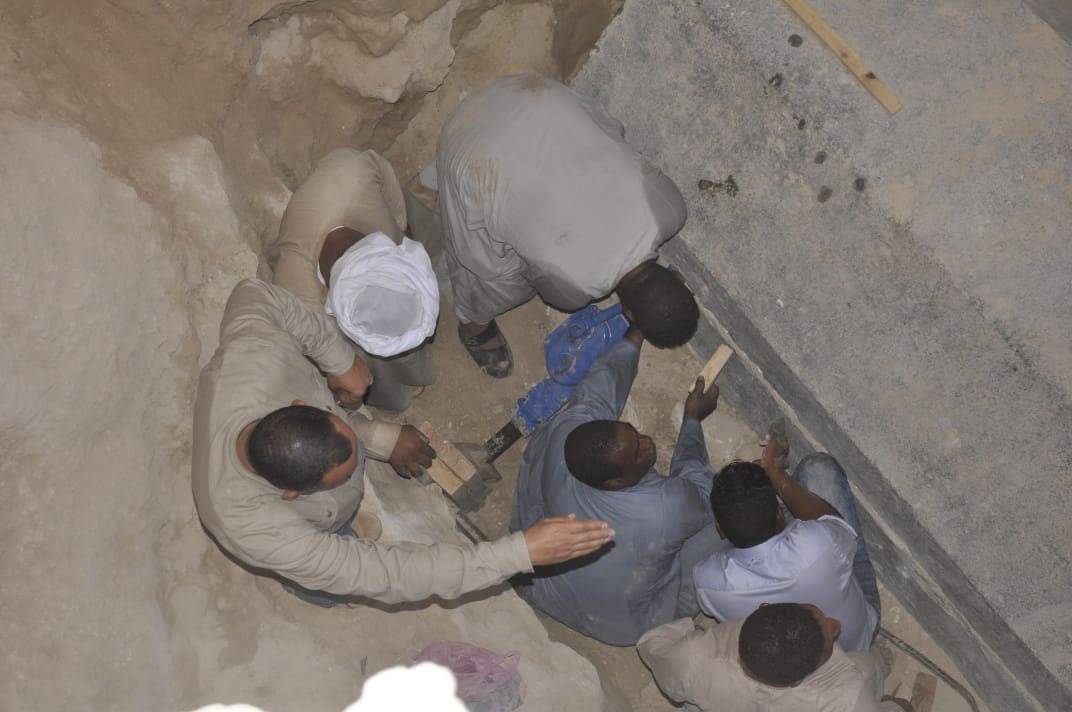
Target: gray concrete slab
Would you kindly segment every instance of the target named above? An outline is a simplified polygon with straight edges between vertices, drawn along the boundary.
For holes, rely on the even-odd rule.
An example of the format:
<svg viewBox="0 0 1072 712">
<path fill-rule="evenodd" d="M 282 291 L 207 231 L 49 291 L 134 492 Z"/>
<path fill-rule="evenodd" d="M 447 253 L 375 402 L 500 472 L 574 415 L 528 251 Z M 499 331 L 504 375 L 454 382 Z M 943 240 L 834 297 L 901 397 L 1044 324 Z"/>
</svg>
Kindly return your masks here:
<svg viewBox="0 0 1072 712">
<path fill-rule="evenodd" d="M 1067 0 L 1026 0 L 1027 4 L 1044 20 L 1049 24 L 1068 42 L 1072 42 L 1072 3 Z"/>
<path fill-rule="evenodd" d="M 755 427 L 781 409 L 796 422 L 798 448 L 821 447 L 842 458 L 871 514 L 865 526 L 884 580 L 942 643 L 994 709 L 1072 709 L 1072 527 L 1067 516 L 1072 455 L 1072 162 L 1072 49 L 1020 2 L 989 0 L 972 3 L 812 3 L 904 101 L 905 109 L 891 118 L 782 3 L 669 0 L 660 3 L 628 2 L 574 83 L 602 100 L 626 125 L 630 139 L 680 184 L 690 204 L 690 222 L 668 251 L 708 307 L 709 322 L 693 344 L 702 355 L 727 338 L 746 355 L 726 373 L 739 404 L 751 404 Z"/>
</svg>

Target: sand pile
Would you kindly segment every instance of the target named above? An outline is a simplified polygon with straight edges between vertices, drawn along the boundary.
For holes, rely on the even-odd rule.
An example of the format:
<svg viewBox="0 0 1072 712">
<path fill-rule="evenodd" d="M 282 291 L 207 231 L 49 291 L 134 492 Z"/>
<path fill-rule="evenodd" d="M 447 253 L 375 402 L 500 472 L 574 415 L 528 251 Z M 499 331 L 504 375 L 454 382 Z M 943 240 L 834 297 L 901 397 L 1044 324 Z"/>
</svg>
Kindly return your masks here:
<svg viewBox="0 0 1072 712">
<path fill-rule="evenodd" d="M 0 262 L 0 476 L 4 489 L 0 518 L 6 549 L 0 574 L 0 637 L 7 641 L 0 666 L 0 709 L 175 709 L 216 701 L 247 701 L 271 710 L 340 709 L 356 696 L 364 677 L 438 638 L 461 638 L 522 653 L 532 709 L 598 709 L 601 693 L 591 665 L 567 649 L 549 643 L 541 626 L 511 593 L 451 606 L 388 613 L 374 608 L 315 611 L 228 563 L 202 533 L 189 494 L 190 416 L 197 370 L 214 350 L 221 306 L 237 279 L 267 272 L 259 257 L 265 240 L 273 237 L 290 192 L 322 154 L 338 144 L 376 148 L 392 160 L 404 180 L 431 158 L 438 127 L 463 93 L 502 73 L 531 69 L 561 77 L 573 72 L 619 3 L 615 0 L 508 2 L 489 0 L 340 0 L 208 2 L 204 0 L 49 0 L 8 4 L 0 22 L 0 171 L 3 177 L 0 224 L 5 259 Z M 423 539 L 451 537 L 448 514 L 439 501 L 395 482 L 373 483 L 371 499 L 413 509 L 388 536 Z"/>
</svg>

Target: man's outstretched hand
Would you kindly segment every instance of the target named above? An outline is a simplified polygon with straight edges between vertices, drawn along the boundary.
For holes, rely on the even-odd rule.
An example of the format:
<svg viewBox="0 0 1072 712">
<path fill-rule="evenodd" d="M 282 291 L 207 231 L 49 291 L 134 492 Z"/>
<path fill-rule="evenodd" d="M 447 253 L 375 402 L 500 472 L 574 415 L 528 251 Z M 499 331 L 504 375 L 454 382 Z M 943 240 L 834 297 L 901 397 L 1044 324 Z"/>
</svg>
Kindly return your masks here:
<svg viewBox="0 0 1072 712">
<path fill-rule="evenodd" d="M 353 364 L 349 370 L 342 374 L 336 375 L 328 375 L 327 383 L 336 400 L 341 406 L 351 409 L 360 407 L 371 383 L 371 375 L 364 361 L 359 357 L 355 357 Z"/>
<path fill-rule="evenodd" d="M 716 384 L 711 384 L 705 392 L 705 384 L 702 376 L 696 380 L 693 390 L 689 394 L 684 405 L 684 418 L 691 418 L 701 421 L 710 415 L 716 409 L 720 390 Z"/>
<path fill-rule="evenodd" d="M 399 475 L 405 478 L 410 478 L 419 474 L 420 469 L 431 466 L 433 460 L 436 456 L 435 450 L 430 446 L 426 437 L 415 427 L 407 424 L 402 427 L 398 439 L 389 459 L 389 463 Z"/>
<path fill-rule="evenodd" d="M 533 566 L 545 566 L 559 563 L 592 553 L 610 541 L 615 534 L 606 522 L 595 520 L 577 520 L 574 514 L 563 517 L 550 517 L 539 521 L 524 532 L 525 539 Z"/>
</svg>

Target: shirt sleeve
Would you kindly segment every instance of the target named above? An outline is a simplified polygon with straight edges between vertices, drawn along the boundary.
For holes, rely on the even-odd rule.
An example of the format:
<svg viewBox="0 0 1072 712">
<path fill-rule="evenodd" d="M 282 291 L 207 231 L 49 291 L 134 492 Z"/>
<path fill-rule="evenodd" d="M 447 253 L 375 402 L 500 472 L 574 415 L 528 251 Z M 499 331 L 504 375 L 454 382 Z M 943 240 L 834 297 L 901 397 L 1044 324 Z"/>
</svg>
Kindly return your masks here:
<svg viewBox="0 0 1072 712">
<path fill-rule="evenodd" d="M 281 332 L 291 336 L 300 346 L 303 354 L 311 359 L 326 373 L 336 375 L 344 373 L 352 367 L 356 354 L 329 316 L 314 310 L 283 288 L 256 279 L 246 279 L 237 285 L 227 303 L 221 325 L 221 342 L 247 336 L 269 338 Z"/>
<path fill-rule="evenodd" d="M 360 411 L 350 415 L 349 422 L 357 437 L 365 446 L 367 453 L 374 459 L 385 462 L 389 460 L 400 435 L 402 425 L 372 418 Z"/>
<path fill-rule="evenodd" d="M 694 640 L 703 635 L 703 631 L 697 630 L 691 618 L 684 618 L 649 630 L 637 643 L 637 650 L 642 660 L 650 670 L 659 687 L 665 695 L 675 702 L 694 702 L 695 695 L 691 692 L 689 682 L 690 672 L 695 666 L 709 663 L 696 653 Z"/>
<path fill-rule="evenodd" d="M 706 497 L 710 497 L 713 481 L 713 475 L 711 471 L 702 426 L 696 419 L 685 417 L 682 423 L 670 467 L 670 477 L 684 479 L 696 485 Z"/>
<path fill-rule="evenodd" d="M 396 543 L 371 542 L 351 536 L 319 531 L 310 525 L 304 525 L 298 531 L 277 530 L 255 537 L 248 537 L 243 550 L 253 564 L 270 570 L 306 588 L 341 595 L 353 595 L 390 603 L 422 601 L 434 596 L 447 600 L 501 583 L 515 574 L 533 571 L 523 533 L 512 534 L 495 541 L 473 545 Z"/>
<path fill-rule="evenodd" d="M 816 520 L 812 526 L 821 527 L 829 537 L 834 550 L 844 561 L 851 563 L 854 559 L 858 545 L 858 536 L 854 529 L 844 520 L 839 517 L 826 515 Z"/>
<path fill-rule="evenodd" d="M 640 348 L 623 338 L 595 362 L 578 386 L 573 398 L 567 409 L 577 411 L 584 411 L 589 420 L 605 419 L 618 420 L 625 405 L 638 369 Z"/>
</svg>

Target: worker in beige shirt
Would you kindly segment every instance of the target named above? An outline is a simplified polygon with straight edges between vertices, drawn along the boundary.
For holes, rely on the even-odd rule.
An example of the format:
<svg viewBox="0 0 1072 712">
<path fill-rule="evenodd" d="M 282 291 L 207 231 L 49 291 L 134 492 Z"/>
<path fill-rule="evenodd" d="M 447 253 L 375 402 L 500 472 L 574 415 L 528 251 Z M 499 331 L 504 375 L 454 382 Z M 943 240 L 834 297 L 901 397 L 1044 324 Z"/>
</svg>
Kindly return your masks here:
<svg viewBox="0 0 1072 712">
<path fill-rule="evenodd" d="M 365 468 L 384 467 L 383 460 L 408 468 L 415 454 L 396 445 L 390 450 L 375 432 L 365 441 L 367 426 L 358 415 L 353 428 L 339 415 L 335 401 L 360 403 L 369 379 L 363 364 L 327 315 L 308 306 L 285 290 L 254 279 L 237 284 L 224 312 L 219 348 L 201 373 L 195 409 L 192 466 L 194 498 L 203 526 L 222 547 L 246 566 L 278 575 L 310 591 L 363 596 L 384 602 L 417 601 L 436 596 L 447 599 L 499 583 L 534 566 L 559 562 L 597 550 L 614 535 L 604 523 L 562 518 L 544 520 L 524 532 L 473 546 L 398 543 L 380 544 L 340 533 L 354 516 L 362 499 Z"/>
<path fill-rule="evenodd" d="M 815 606 L 791 603 L 763 604 L 745 620 L 715 624 L 707 630 L 697 627 L 691 618 L 681 619 L 650 630 L 638 641 L 638 652 L 666 696 L 690 710 L 712 712 L 914 712 L 909 701 L 882 695 L 883 681 L 877 654 L 866 652 L 845 652 L 835 641 L 840 632 L 840 622 L 827 617 Z"/>
<path fill-rule="evenodd" d="M 286 288 L 311 306 L 327 309 L 345 335 L 359 347 L 373 377 L 368 404 L 400 413 L 411 403 L 408 387 L 424 387 L 435 382 L 429 351 L 422 346 L 435 331 L 439 306 L 438 284 L 425 247 L 406 236 L 407 218 L 402 189 L 390 164 L 375 152 L 342 147 L 329 152 L 293 194 L 282 219 L 277 239 L 266 252 L 274 273 L 274 283 Z"/>
</svg>

